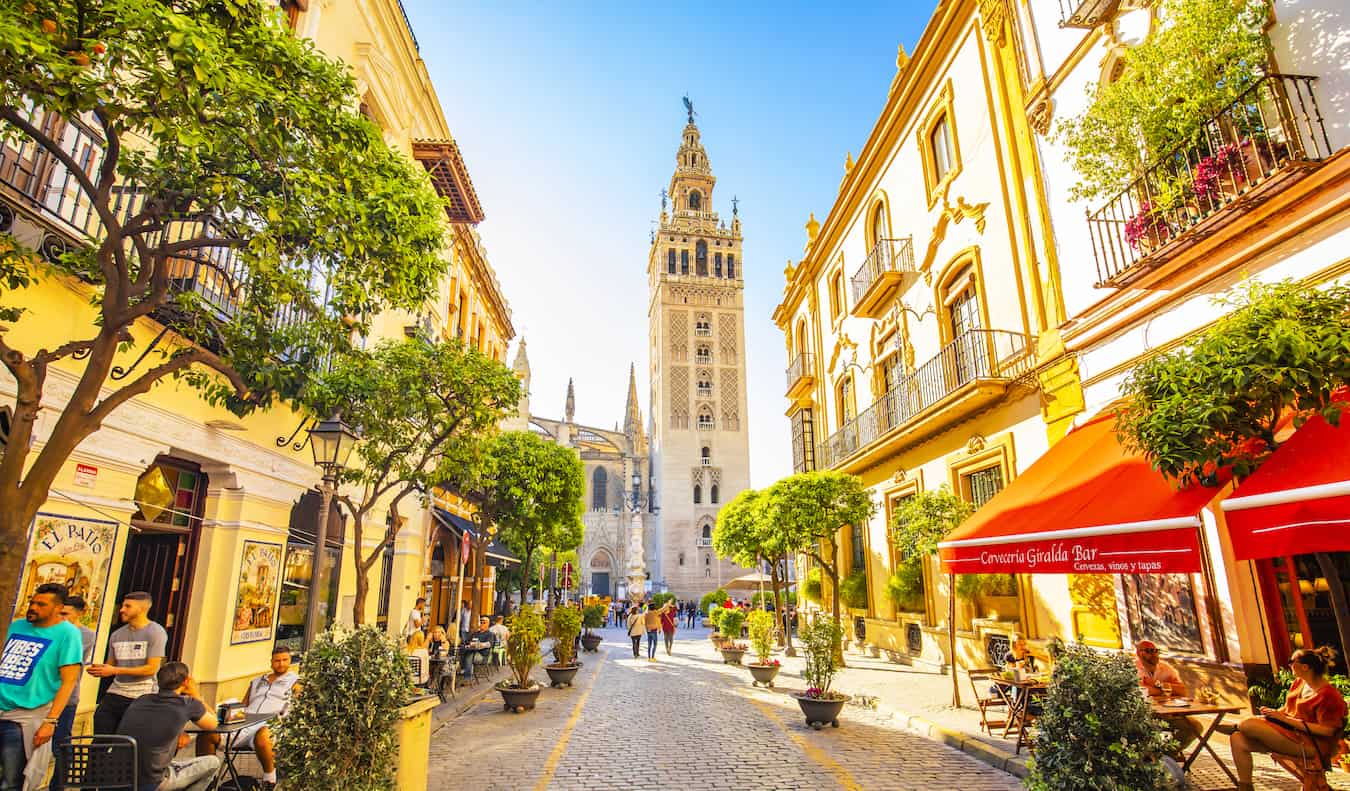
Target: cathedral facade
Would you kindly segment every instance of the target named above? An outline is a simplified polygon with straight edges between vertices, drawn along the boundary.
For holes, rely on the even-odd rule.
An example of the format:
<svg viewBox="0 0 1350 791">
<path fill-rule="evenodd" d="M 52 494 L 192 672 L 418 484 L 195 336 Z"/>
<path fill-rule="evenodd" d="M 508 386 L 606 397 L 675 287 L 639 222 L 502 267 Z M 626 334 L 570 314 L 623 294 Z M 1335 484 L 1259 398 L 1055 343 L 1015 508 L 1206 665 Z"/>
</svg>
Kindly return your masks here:
<svg viewBox="0 0 1350 791">
<path fill-rule="evenodd" d="M 650 579 L 682 598 L 696 598 L 746 570 L 716 557 L 710 541 L 718 510 L 749 485 L 742 231 L 735 198 L 730 226 L 713 209 L 714 176 L 689 104 L 689 115 L 666 196 L 657 229 L 653 234 L 648 261 L 651 412 L 651 461 L 657 494 L 656 535 L 659 551 L 647 562 Z"/>
<path fill-rule="evenodd" d="M 651 568 L 651 559 L 657 556 L 659 545 L 654 521 L 649 443 L 643 426 L 634 370 L 630 369 L 627 402 L 621 429 L 617 424 L 613 430 L 578 424 L 575 419 L 575 393 L 573 383 L 569 380 L 562 420 L 533 415 L 530 406 L 530 371 L 525 343 L 522 339 L 512 367 L 522 383 L 523 396 L 515 417 L 504 424 L 506 430 L 531 430 L 538 435 L 576 451 L 583 463 L 586 485 L 584 520 L 585 532 L 584 544 L 578 551 L 577 585 L 581 594 L 627 598 L 630 594 L 627 576 L 631 568 Z M 657 579 L 649 574 L 649 583 Z"/>
</svg>

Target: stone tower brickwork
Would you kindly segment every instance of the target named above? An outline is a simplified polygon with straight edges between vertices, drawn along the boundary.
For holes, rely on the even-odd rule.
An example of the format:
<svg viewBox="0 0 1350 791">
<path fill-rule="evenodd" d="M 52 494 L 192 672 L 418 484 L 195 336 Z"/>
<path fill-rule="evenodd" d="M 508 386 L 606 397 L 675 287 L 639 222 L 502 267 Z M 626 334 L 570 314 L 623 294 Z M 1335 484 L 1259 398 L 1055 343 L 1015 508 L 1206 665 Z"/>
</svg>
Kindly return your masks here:
<svg viewBox="0 0 1350 791">
<path fill-rule="evenodd" d="M 729 226 L 713 209 L 714 176 L 691 109 L 648 258 L 651 416 L 650 444 L 659 511 L 656 522 L 660 553 L 647 560 L 649 577 L 683 598 L 701 595 L 747 570 L 715 557 L 710 538 L 718 509 L 749 485 L 743 268 L 741 224 L 735 202 Z"/>
</svg>

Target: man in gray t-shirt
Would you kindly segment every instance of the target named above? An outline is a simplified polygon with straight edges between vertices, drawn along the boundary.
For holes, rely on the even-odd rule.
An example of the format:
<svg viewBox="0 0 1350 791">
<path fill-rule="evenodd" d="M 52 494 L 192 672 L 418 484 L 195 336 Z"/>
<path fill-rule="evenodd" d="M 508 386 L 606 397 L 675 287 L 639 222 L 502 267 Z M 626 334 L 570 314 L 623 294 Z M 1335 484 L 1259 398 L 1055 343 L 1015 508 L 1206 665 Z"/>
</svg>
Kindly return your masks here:
<svg viewBox="0 0 1350 791">
<path fill-rule="evenodd" d="M 150 594 L 142 592 L 134 592 L 126 595 L 119 610 L 124 626 L 115 631 L 110 639 L 107 663 L 90 665 L 87 672 L 99 678 L 114 676 L 113 683 L 100 700 L 94 715 L 94 733 L 115 733 L 126 710 L 137 697 L 157 692 L 156 675 L 164 659 L 167 645 L 167 633 L 163 627 L 149 619 L 148 613 L 152 603 Z"/>
</svg>

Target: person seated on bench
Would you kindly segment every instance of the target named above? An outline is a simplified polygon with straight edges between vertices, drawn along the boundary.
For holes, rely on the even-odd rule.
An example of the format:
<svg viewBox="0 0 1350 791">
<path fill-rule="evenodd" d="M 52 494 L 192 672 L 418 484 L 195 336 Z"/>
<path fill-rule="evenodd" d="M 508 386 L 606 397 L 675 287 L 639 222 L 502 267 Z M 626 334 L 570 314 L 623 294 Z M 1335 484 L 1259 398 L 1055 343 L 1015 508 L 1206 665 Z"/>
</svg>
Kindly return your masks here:
<svg viewBox="0 0 1350 791">
<path fill-rule="evenodd" d="M 495 643 L 495 635 L 489 630 L 489 620 L 487 616 L 480 616 L 477 630 L 469 634 L 464 645 L 461 659 L 462 669 L 462 675 L 467 679 L 473 679 L 475 658 L 482 657 L 478 664 L 486 664 Z"/>
<path fill-rule="evenodd" d="M 243 700 L 246 714 L 269 714 L 284 715 L 289 706 L 290 698 L 298 688 L 298 675 L 291 668 L 292 656 L 289 648 L 277 645 L 272 652 L 270 664 L 272 671 L 252 680 Z M 246 751 L 252 748 L 263 770 L 262 787 L 268 789 L 274 787 L 277 781 L 273 740 L 268 723 L 258 723 L 241 731 L 234 744 L 235 751 Z M 197 736 L 196 755 L 214 755 L 222 738 L 216 733 L 204 733 Z"/>
</svg>

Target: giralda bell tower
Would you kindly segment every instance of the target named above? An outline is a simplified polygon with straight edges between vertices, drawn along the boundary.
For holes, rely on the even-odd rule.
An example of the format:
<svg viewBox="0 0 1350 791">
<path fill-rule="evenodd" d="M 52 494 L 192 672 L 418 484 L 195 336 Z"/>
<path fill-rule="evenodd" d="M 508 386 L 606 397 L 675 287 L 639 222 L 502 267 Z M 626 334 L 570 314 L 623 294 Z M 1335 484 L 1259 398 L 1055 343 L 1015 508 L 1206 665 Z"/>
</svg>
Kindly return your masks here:
<svg viewBox="0 0 1350 791">
<path fill-rule="evenodd" d="M 749 485 L 742 231 L 735 198 L 730 226 L 713 209 L 715 179 L 695 122 L 692 104 L 685 98 L 688 119 L 676 157 L 676 167 L 663 198 L 659 226 L 653 235 L 648 261 L 652 463 L 658 507 L 657 534 L 658 557 L 649 560 L 648 572 L 655 589 L 662 583 L 681 598 L 695 598 L 746 571 L 718 558 L 710 545 L 717 511 Z"/>
</svg>

